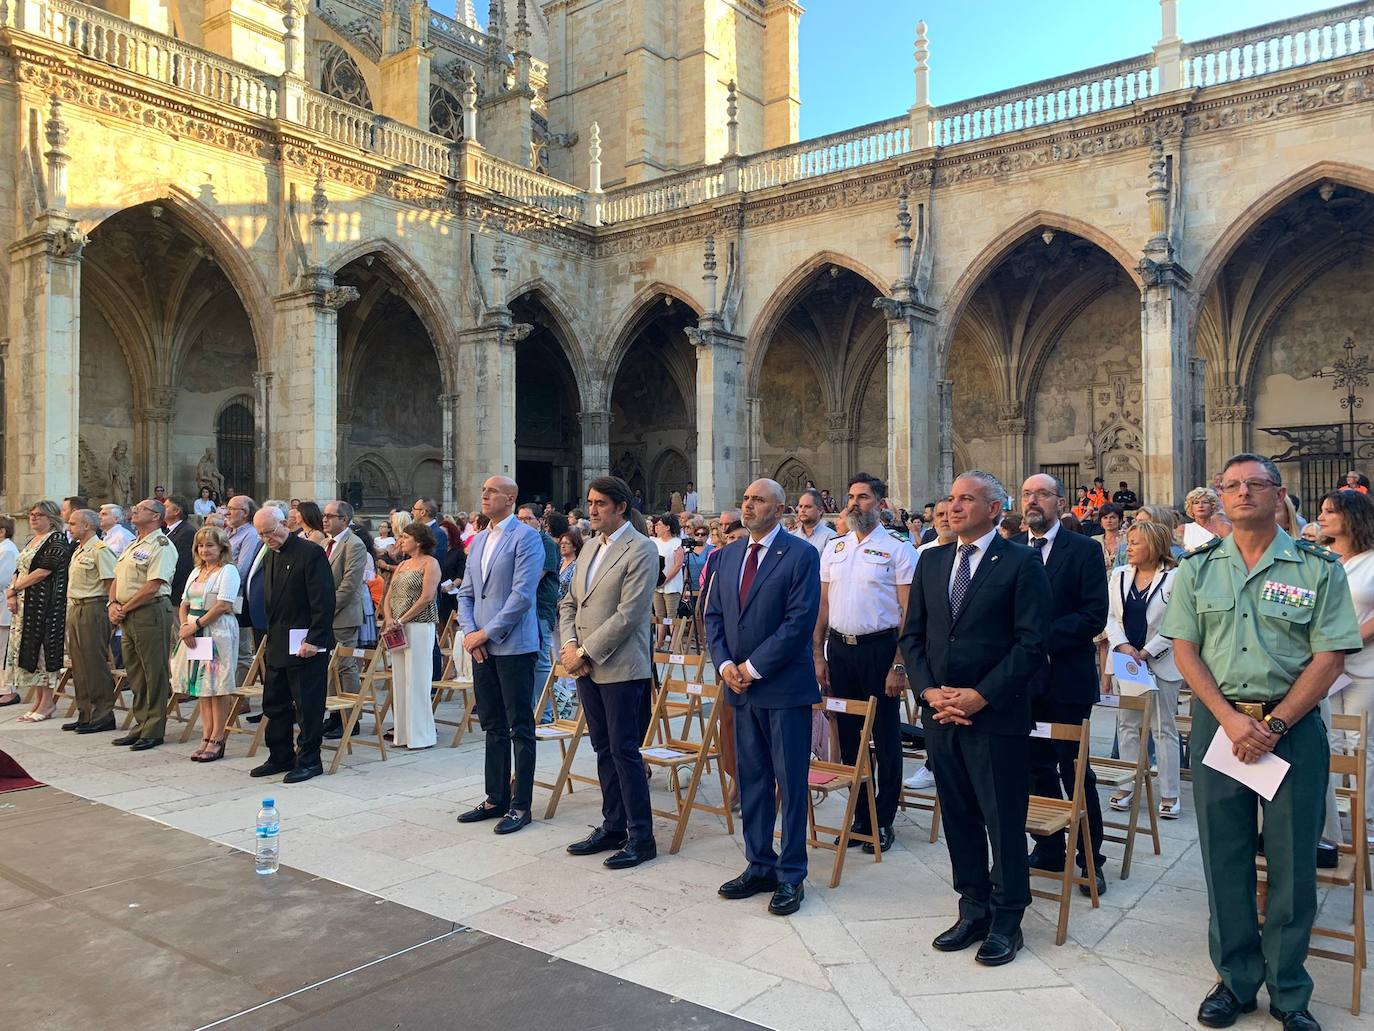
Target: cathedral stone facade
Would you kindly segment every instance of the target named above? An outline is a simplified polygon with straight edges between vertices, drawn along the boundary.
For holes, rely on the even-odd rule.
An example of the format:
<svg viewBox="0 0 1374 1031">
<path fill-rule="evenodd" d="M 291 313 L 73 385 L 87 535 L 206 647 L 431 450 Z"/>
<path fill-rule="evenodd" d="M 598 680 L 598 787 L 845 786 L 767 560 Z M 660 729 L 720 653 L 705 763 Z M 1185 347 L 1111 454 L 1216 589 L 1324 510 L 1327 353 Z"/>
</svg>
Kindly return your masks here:
<svg viewBox="0 0 1374 1031">
<path fill-rule="evenodd" d="M 1281 458 L 1287 478 L 1308 496 L 1374 456 L 1374 435 L 1359 409 L 1374 306 L 1366 260 L 1374 217 L 1374 3 L 1361 2 L 1205 41 L 1178 38 L 1176 0 L 1161 0 L 1161 31 L 1138 58 L 950 105 L 931 105 L 928 31 L 917 25 L 913 95 L 891 98 L 894 118 L 815 140 L 798 141 L 797 4 L 791 0 L 493 0 L 481 29 L 468 1 L 452 19 L 398 0 L 0 0 L 0 239 L 9 263 L 0 285 L 4 509 L 77 492 L 123 501 L 161 484 L 188 491 L 212 464 L 231 488 L 263 497 L 349 497 L 371 512 L 424 493 L 452 508 L 471 507 L 486 474 L 515 475 L 525 496 L 567 501 L 596 473 L 622 474 L 656 506 L 694 480 L 706 510 L 729 504 L 754 475 L 839 488 L 857 467 L 885 475 L 902 505 L 931 499 L 960 467 L 979 465 L 1014 483 L 1030 471 L 1128 481 L 1150 501 L 1174 502 L 1242 447 Z"/>
</svg>

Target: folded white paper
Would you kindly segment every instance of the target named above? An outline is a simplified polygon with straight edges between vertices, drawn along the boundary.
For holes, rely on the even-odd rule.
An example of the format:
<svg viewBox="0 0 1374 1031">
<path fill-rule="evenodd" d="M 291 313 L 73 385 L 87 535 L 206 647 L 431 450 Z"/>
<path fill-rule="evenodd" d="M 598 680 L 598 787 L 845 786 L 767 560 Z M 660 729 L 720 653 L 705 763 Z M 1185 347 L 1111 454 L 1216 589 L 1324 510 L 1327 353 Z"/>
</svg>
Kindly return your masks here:
<svg viewBox="0 0 1374 1031">
<path fill-rule="evenodd" d="M 1029 736 L 1035 738 L 1050 739 L 1052 735 L 1051 728 L 1052 724 L 1047 722 L 1036 722 Z"/>
<path fill-rule="evenodd" d="M 1099 697 L 1099 704 L 1108 707 L 1120 707 L 1120 696 L 1113 694 L 1104 694 Z"/>
<path fill-rule="evenodd" d="M 213 656 L 212 639 L 208 637 L 198 637 L 184 643 L 185 649 L 185 656 L 188 661 L 210 661 Z"/>
<path fill-rule="evenodd" d="M 1222 728 L 1218 728 L 1204 757 L 1204 765 L 1230 777 L 1254 791 L 1268 801 L 1272 801 L 1290 766 L 1289 762 L 1269 752 L 1252 763 L 1243 763 L 1233 754 L 1231 741 Z"/>
<path fill-rule="evenodd" d="M 1156 681 L 1146 664 L 1137 660 L 1126 654 L 1118 651 L 1113 651 L 1112 655 L 1114 675 L 1121 693 L 1127 695 L 1135 695 L 1151 690 L 1157 690 Z"/>
</svg>

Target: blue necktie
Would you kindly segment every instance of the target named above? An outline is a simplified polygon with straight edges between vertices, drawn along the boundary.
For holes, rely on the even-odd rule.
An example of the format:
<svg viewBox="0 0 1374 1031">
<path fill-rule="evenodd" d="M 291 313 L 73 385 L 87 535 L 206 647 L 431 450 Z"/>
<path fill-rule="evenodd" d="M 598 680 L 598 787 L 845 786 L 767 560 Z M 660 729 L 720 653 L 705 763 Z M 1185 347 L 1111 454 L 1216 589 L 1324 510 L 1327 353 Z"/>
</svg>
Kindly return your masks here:
<svg viewBox="0 0 1374 1031">
<path fill-rule="evenodd" d="M 963 544 L 958 547 L 959 557 L 950 597 L 951 619 L 957 621 L 966 600 L 971 582 L 971 573 L 970 558 L 977 549 L 977 544 Z"/>
</svg>

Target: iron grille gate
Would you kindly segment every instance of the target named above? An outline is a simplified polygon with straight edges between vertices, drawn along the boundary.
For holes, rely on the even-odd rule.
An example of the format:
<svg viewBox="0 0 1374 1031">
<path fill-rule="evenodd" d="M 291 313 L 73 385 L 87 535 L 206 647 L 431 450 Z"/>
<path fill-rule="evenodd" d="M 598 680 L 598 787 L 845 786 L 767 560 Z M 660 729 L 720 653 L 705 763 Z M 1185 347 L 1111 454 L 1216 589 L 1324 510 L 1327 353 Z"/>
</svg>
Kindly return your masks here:
<svg viewBox="0 0 1374 1031">
<path fill-rule="evenodd" d="M 1353 423 L 1353 437 L 1351 423 L 1328 424 L 1265 428 L 1260 430 L 1289 443 L 1288 449 L 1271 456 L 1273 461 L 1283 465 L 1297 464 L 1297 476 L 1293 477 L 1285 469 L 1284 476 L 1285 484 L 1303 499 L 1303 511 L 1311 518 L 1318 500 L 1323 494 L 1339 487 L 1344 481 L 1344 474 L 1356 464 L 1374 459 L 1374 423 Z"/>
<path fill-rule="evenodd" d="M 255 428 L 252 410 L 245 401 L 232 401 L 219 412 L 216 429 L 217 451 L 217 463 L 228 491 L 234 494 L 253 494 L 255 465 Z"/>
</svg>

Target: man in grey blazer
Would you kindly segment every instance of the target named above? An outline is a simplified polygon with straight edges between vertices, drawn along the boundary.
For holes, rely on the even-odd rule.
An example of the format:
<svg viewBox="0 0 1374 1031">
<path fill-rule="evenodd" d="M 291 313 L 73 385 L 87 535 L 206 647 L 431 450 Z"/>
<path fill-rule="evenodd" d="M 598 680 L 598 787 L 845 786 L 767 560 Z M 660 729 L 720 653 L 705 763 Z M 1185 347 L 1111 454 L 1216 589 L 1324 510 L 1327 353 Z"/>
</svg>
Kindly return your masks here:
<svg viewBox="0 0 1374 1031">
<path fill-rule="evenodd" d="M 364 619 L 363 598 L 367 552 L 362 540 L 349 528 L 354 514 L 352 506 L 344 500 L 326 502 L 322 515 L 327 537 L 325 547 L 335 586 L 334 634 L 338 645 L 353 648 L 357 647 L 360 629 Z M 340 686 L 344 692 L 357 693 L 361 687 L 357 659 L 350 658 L 339 661 Z M 335 739 L 342 737 L 342 721 L 339 713 L 333 713 L 325 723 L 324 738 Z"/>
<path fill-rule="evenodd" d="M 595 750 L 602 796 L 603 824 L 586 838 L 567 846 L 569 854 L 581 856 L 613 851 L 603 864 L 610 869 L 631 868 L 656 857 L 647 775 L 640 754 L 645 703 L 650 689 L 652 665 L 650 621 L 659 565 L 658 550 L 650 539 L 636 531 L 628 519 L 634 494 L 619 477 L 607 476 L 592 480 L 587 492 L 587 509 L 594 536 L 581 548 L 572 584 L 558 607 L 562 665 L 576 678 L 589 738 Z"/>
<path fill-rule="evenodd" d="M 481 510 L 491 523 L 470 541 L 465 575 L 457 597 L 458 620 L 464 635 L 462 646 L 471 657 L 478 718 L 485 735 L 485 801 L 457 818 L 463 824 L 498 818 L 494 833 L 509 834 L 529 824 L 536 755 L 535 725 L 531 700 L 539 638 L 535 596 L 543 569 L 544 549 L 538 533 L 517 519 L 513 512 L 518 490 L 515 480 L 495 475 L 482 484 Z M 510 778 L 514 751 L 514 785 Z"/>
</svg>

